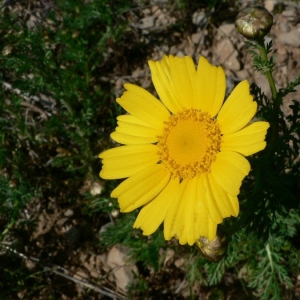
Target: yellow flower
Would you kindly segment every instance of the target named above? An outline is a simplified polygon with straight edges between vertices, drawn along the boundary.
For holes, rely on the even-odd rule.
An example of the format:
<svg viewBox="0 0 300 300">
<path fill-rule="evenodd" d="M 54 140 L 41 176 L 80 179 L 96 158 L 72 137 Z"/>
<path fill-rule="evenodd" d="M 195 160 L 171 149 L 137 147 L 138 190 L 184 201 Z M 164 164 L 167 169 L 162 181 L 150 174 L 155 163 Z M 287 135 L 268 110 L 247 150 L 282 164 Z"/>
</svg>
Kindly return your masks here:
<svg viewBox="0 0 300 300">
<path fill-rule="evenodd" d="M 114 141 L 125 145 L 102 152 L 99 156 L 103 161 L 103 167 L 100 176 L 105 179 L 113 179 L 128 178 L 112 191 L 111 197 L 118 198 L 121 212 L 129 212 L 143 206 L 134 224 L 134 228 L 141 228 L 144 235 L 151 235 L 164 221 L 164 235 L 166 240 L 176 237 L 180 243 L 192 245 L 203 235 L 210 240 L 215 239 L 217 227 L 226 217 L 239 215 L 239 204 L 237 196 L 243 179 L 250 172 L 250 164 L 245 157 L 264 149 L 267 144 L 264 140 L 269 123 L 260 121 L 248 124 L 257 111 L 257 104 L 249 92 L 249 83 L 245 80 L 238 84 L 224 104 L 226 81 L 223 69 L 209 64 L 205 58 L 200 57 L 197 71 L 191 57 L 180 58 L 166 55 L 162 61 L 149 61 L 153 82 L 161 102 L 144 89 L 132 84 L 125 84 L 126 91 L 117 101 L 129 114 L 117 116 L 118 126 L 111 136 Z"/>
</svg>

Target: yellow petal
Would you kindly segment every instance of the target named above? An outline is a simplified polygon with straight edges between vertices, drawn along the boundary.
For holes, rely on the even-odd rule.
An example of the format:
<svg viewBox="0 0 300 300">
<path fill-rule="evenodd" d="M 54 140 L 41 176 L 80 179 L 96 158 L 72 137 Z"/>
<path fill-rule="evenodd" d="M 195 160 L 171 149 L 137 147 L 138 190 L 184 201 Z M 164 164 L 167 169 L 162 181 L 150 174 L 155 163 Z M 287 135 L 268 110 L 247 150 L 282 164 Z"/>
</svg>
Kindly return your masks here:
<svg viewBox="0 0 300 300">
<path fill-rule="evenodd" d="M 226 80 L 224 70 L 220 67 L 212 66 L 204 57 L 200 57 L 197 72 L 196 78 L 194 83 L 195 89 L 195 108 L 200 109 L 209 113 L 213 117 L 218 113 L 223 103 L 226 89 Z"/>
<path fill-rule="evenodd" d="M 149 126 L 150 128 L 154 128 L 156 127 L 151 127 L 150 125 L 143 121 L 137 118 L 132 115 L 128 114 L 124 114 L 126 115 L 119 115 L 117 118 L 118 121 L 134 124 L 139 125 L 145 126 Z"/>
<path fill-rule="evenodd" d="M 200 177 L 195 177 L 188 181 L 187 194 L 187 199 L 188 201 L 185 207 L 185 230 L 187 238 L 187 242 L 191 247 L 200 236 L 200 230 L 201 232 L 199 221 L 199 214 L 198 210 L 200 206 L 203 206 L 200 187 Z"/>
<path fill-rule="evenodd" d="M 182 211 L 179 211 L 179 207 L 181 206 L 183 196 L 186 186 L 187 181 L 183 180 L 180 184 L 179 187 L 178 192 L 176 196 L 173 200 L 172 204 L 167 212 L 164 223 L 164 236 L 166 240 L 170 240 L 177 233 L 182 231 L 184 226 L 183 225 L 184 220 Z"/>
<path fill-rule="evenodd" d="M 138 145 L 122 146 L 113 148 L 105 151 L 100 154 L 99 153 L 99 158 L 103 159 L 105 164 L 106 160 L 107 161 L 111 159 L 117 160 L 118 164 L 120 161 L 124 160 L 124 157 L 133 158 L 135 158 L 135 155 L 144 154 L 146 155 L 157 152 L 157 146 L 153 145 L 149 144 L 151 145 Z"/>
<path fill-rule="evenodd" d="M 133 138 L 130 144 L 134 144 L 135 140 L 139 141 L 142 140 L 138 138 L 141 138 L 145 140 L 150 141 L 152 141 L 147 143 L 154 143 L 158 141 L 157 135 L 151 134 L 151 130 L 147 130 L 147 128 L 142 128 L 140 125 L 139 127 L 135 125 L 131 126 L 121 125 L 123 126 L 120 126 L 116 127 L 116 132 L 122 134 L 129 136 L 132 136 Z M 136 140 L 135 138 L 136 136 Z"/>
<path fill-rule="evenodd" d="M 159 96 L 161 100 L 168 109 L 173 113 L 180 111 L 180 106 L 179 104 L 180 100 L 173 87 L 172 79 L 170 73 L 169 61 L 169 57 L 165 56 L 162 61 L 148 61 L 151 72 L 152 77 L 152 81 Z"/>
<path fill-rule="evenodd" d="M 240 130 L 234 133 L 224 135 L 223 140 L 221 146 L 221 151 L 233 151 L 238 152 L 246 156 L 253 154 L 264 149 L 266 145 L 265 138 L 267 131 L 269 127 L 269 123 L 260 121 L 261 122 L 256 122 L 251 124 Z"/>
<path fill-rule="evenodd" d="M 171 82 L 171 87 L 175 92 L 178 98 L 178 103 L 181 109 L 186 108 L 192 108 L 194 103 L 194 97 L 193 84 L 196 76 L 196 72 L 195 65 L 191 57 L 188 56 L 184 57 L 178 57 L 170 56 L 169 59 L 170 76 Z"/>
<path fill-rule="evenodd" d="M 158 100 L 147 91 L 144 89 L 135 85 L 129 84 L 124 84 L 125 88 L 127 89 L 120 98 L 117 99 L 117 103 L 119 103 L 127 112 L 146 123 L 149 126 L 161 130 L 164 125 L 164 121 L 169 117 L 169 113 L 165 106 Z"/>
<path fill-rule="evenodd" d="M 213 221 L 218 224 L 222 222 L 223 220 L 222 213 L 219 208 L 217 204 L 211 189 L 207 176 L 207 174 L 202 174 L 199 179 L 198 183 L 198 187 L 200 195 L 201 203 L 202 201 L 203 205 Z"/>
<path fill-rule="evenodd" d="M 117 130 L 111 134 L 111 138 L 117 142 L 123 144 L 128 144 L 132 145 L 139 144 L 145 144 L 154 143 L 158 141 L 157 136 L 161 135 L 161 130 L 159 130 L 149 126 L 148 124 L 137 118 L 133 116 L 128 114 L 129 115 L 122 115 L 117 117 L 118 122 L 119 126 L 115 129 Z"/>
<path fill-rule="evenodd" d="M 186 195 L 185 194 L 186 199 L 186 203 L 184 209 L 184 214 L 185 232 L 187 243 L 191 246 L 194 244 L 197 238 L 195 234 L 195 210 L 197 205 L 200 200 L 198 188 L 198 177 L 194 177 L 193 179 L 188 180 L 187 184 Z"/>
<path fill-rule="evenodd" d="M 195 227 L 196 217 L 195 211 L 198 204 L 200 202 L 198 190 L 198 178 L 196 177 L 192 179 L 185 179 L 181 184 L 179 193 L 180 201 L 174 221 L 172 229 L 172 234 L 178 239 L 180 244 L 183 245 L 187 243 L 190 245 L 193 245 L 199 236 L 195 235 L 198 230 L 195 231 Z"/>
<path fill-rule="evenodd" d="M 121 212 L 129 212 L 147 203 L 158 195 L 167 184 L 169 182 L 170 176 L 169 172 L 165 171 L 163 165 L 158 164 L 146 168 L 142 170 L 130 177 L 124 181 L 116 188 L 111 192 L 111 197 L 118 198 L 119 203 Z"/>
<path fill-rule="evenodd" d="M 119 126 L 116 129 L 116 131 L 128 134 L 129 135 L 134 135 L 144 137 L 149 137 L 156 138 L 158 134 L 159 135 L 161 134 L 161 130 L 156 129 L 143 124 L 143 122 L 137 122 L 141 120 L 139 120 L 133 116 L 131 115 L 123 115 L 117 117 L 118 123 Z"/>
<path fill-rule="evenodd" d="M 149 235 L 155 232 L 165 218 L 167 212 L 169 208 L 169 206 L 173 204 L 173 201 L 177 194 L 179 186 L 179 179 L 171 179 L 165 188 L 161 192 L 157 197 L 143 207 L 140 212 L 133 226 L 135 228 L 141 228 L 144 235 Z"/>
<path fill-rule="evenodd" d="M 157 138 L 151 137 L 144 137 L 132 135 L 130 135 L 123 133 L 115 131 L 110 135 L 113 140 L 121 144 L 133 145 L 144 144 L 148 144 L 155 143 L 157 140 Z"/>
<path fill-rule="evenodd" d="M 202 236 L 204 236 L 211 240 L 216 236 L 217 224 L 211 218 L 204 206 L 200 195 L 200 201 L 197 201 L 194 212 L 194 227 L 195 241 L 199 239 Z M 199 187 L 199 182 L 198 185 Z"/>
<path fill-rule="evenodd" d="M 201 206 L 198 213 L 199 217 L 199 220 L 200 236 L 203 236 L 207 238 L 211 241 L 216 237 L 217 229 L 217 223 L 214 222 L 210 217 L 203 205 L 202 208 Z"/>
<path fill-rule="evenodd" d="M 257 103 L 253 100 L 253 96 L 249 92 L 249 84 L 247 80 L 244 80 L 237 85 L 228 98 L 221 109 L 218 115 L 217 120 L 221 127 L 222 134 L 228 134 L 233 133 L 239 130 L 245 126 L 252 119 L 255 114 L 257 107 Z"/>
<path fill-rule="evenodd" d="M 232 196 L 236 196 L 239 194 L 241 183 L 245 176 L 249 173 L 250 169 L 250 165 L 247 159 L 238 153 L 228 151 L 218 152 L 215 162 L 211 166 L 211 174 L 214 179 L 226 192 Z"/>
<path fill-rule="evenodd" d="M 194 220 L 195 220 L 194 227 L 195 238 L 198 239 L 200 238 L 200 234 L 201 230 L 200 228 L 201 222 L 200 213 L 201 209 L 203 206 L 203 202 L 199 199 L 196 204 L 194 214 L 195 215 Z"/>
<path fill-rule="evenodd" d="M 185 179 L 182 183 L 180 187 L 183 190 L 180 192 L 181 198 L 179 208 L 178 208 L 174 223 L 173 228 L 174 235 L 178 238 L 180 244 L 182 245 L 188 243 L 189 245 L 193 245 L 196 239 L 195 236 L 195 229 L 194 225 L 195 219 L 194 211 L 198 201 L 199 201 L 197 185 L 197 177 L 192 179 Z"/>
<path fill-rule="evenodd" d="M 180 236 L 175 235 L 175 237 L 180 241 L 178 242 L 182 245 L 186 245 L 184 244 L 188 243 L 188 239 L 186 229 L 185 227 L 184 229 L 181 233 Z"/>
<path fill-rule="evenodd" d="M 169 240 L 174 235 L 182 245 L 187 243 L 192 246 L 200 236 L 205 236 L 211 240 L 216 237 L 217 223 L 213 221 L 208 212 L 203 205 L 199 181 L 199 178 L 196 177 L 192 179 L 186 179 L 182 181 L 176 198 L 172 203 L 166 215 L 165 222 L 165 227 L 164 231 L 165 239 Z M 223 218 L 222 217 L 217 221 L 222 222 Z"/>
<path fill-rule="evenodd" d="M 100 154 L 99 157 L 103 159 L 103 167 L 100 173 L 100 177 L 104 179 L 117 179 L 129 177 L 143 169 L 156 164 L 159 160 L 159 156 L 157 154 L 157 147 L 154 145 L 149 144 L 145 145 L 134 145 L 117 147 L 106 151 Z"/>
<path fill-rule="evenodd" d="M 239 204 L 233 201 L 238 199 L 235 197 L 229 198 L 229 196 L 219 185 L 210 174 L 207 175 L 210 188 L 211 192 L 217 207 L 221 213 L 223 219 L 224 218 L 232 216 L 237 216 L 238 209 L 237 205 Z M 212 218 L 212 216 L 209 210 L 210 217 L 211 216 Z"/>
<path fill-rule="evenodd" d="M 185 208 L 187 204 L 188 206 L 187 199 L 187 191 L 186 193 L 188 180 L 186 178 L 180 185 L 180 190 L 182 191 L 179 191 L 180 197 L 180 203 L 176 212 L 172 229 L 173 234 L 172 235 L 176 237 L 179 240 L 180 244 L 184 244 L 183 239 L 185 227 Z"/>
<path fill-rule="evenodd" d="M 229 194 L 227 194 L 231 203 L 232 207 L 234 211 L 234 215 L 233 213 L 232 216 L 237 217 L 239 214 L 239 204 L 238 197 L 236 196 L 232 196 Z"/>
</svg>

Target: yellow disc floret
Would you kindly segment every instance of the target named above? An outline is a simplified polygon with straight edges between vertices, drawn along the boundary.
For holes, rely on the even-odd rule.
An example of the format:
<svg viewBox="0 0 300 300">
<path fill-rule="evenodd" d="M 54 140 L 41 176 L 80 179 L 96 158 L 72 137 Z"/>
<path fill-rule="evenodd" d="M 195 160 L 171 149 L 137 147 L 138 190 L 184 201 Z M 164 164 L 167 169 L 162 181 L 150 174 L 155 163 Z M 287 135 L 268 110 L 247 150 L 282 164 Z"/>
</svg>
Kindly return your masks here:
<svg viewBox="0 0 300 300">
<path fill-rule="evenodd" d="M 186 109 L 176 114 L 171 115 L 165 125 L 162 136 L 159 136 L 158 147 L 159 151 L 158 152 L 161 161 L 171 173 L 173 177 L 178 177 L 181 179 L 187 178 L 192 178 L 201 173 L 206 172 L 210 172 L 211 163 L 216 159 L 216 155 L 219 151 L 221 143 L 221 132 L 218 124 L 216 120 L 211 118 L 209 113 L 194 109 Z"/>
</svg>

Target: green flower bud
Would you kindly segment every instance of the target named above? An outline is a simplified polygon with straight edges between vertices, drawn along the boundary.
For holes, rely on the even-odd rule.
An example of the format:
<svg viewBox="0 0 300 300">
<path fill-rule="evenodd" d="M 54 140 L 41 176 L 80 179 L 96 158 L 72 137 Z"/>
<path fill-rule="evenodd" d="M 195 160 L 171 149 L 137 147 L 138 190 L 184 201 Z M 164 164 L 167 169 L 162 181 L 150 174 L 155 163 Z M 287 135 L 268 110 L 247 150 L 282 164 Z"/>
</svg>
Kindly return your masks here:
<svg viewBox="0 0 300 300">
<path fill-rule="evenodd" d="M 250 6 L 240 11 L 236 18 L 235 25 L 237 31 L 245 37 L 253 40 L 263 38 L 270 30 L 273 24 L 273 17 L 269 11 L 263 7 L 259 6 Z"/>
<path fill-rule="evenodd" d="M 201 254 L 206 258 L 211 261 L 216 262 L 220 261 L 225 254 L 227 250 L 228 244 L 228 239 L 226 234 L 218 229 L 217 234 L 214 240 L 210 241 L 205 237 L 203 236 L 199 238 L 200 239 L 196 241 L 196 244 L 199 249 Z"/>
</svg>

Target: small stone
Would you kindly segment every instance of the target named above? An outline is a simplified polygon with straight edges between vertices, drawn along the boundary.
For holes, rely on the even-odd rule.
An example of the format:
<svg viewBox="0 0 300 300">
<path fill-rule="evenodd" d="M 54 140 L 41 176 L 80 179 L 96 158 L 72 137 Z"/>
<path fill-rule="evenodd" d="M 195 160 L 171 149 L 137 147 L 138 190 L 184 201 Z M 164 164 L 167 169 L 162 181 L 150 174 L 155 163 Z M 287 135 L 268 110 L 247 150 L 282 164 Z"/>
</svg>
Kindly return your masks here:
<svg viewBox="0 0 300 300">
<path fill-rule="evenodd" d="M 165 14 L 162 13 L 158 15 L 157 19 L 157 23 L 160 25 L 165 25 L 169 23 L 169 21 Z"/>
<path fill-rule="evenodd" d="M 282 66 L 281 67 L 281 72 L 283 76 L 287 76 L 287 67 L 288 66 L 284 65 Z"/>
<path fill-rule="evenodd" d="M 26 23 L 26 25 L 28 29 L 32 29 L 36 26 L 37 20 L 37 18 L 35 16 L 31 15 L 29 19 Z"/>
<path fill-rule="evenodd" d="M 299 47 L 300 45 L 300 29 L 296 29 L 286 33 L 284 33 L 280 34 L 278 38 L 280 42 L 286 45 L 289 45 L 295 47 Z"/>
<path fill-rule="evenodd" d="M 74 211 L 70 209 L 67 209 L 64 214 L 65 217 L 71 217 L 74 213 Z"/>
<path fill-rule="evenodd" d="M 249 78 L 249 74 L 247 70 L 246 69 L 242 69 L 242 70 L 236 72 L 236 75 L 239 80 L 244 80 Z"/>
<path fill-rule="evenodd" d="M 289 25 L 290 24 L 284 23 L 280 23 L 279 26 L 280 30 L 284 33 L 286 33 L 290 31 L 291 29 Z"/>
<path fill-rule="evenodd" d="M 238 54 L 236 50 L 234 48 L 230 40 L 228 39 L 224 39 L 218 43 L 216 53 L 219 58 L 219 63 L 231 70 L 236 71 L 240 70 L 240 63 L 237 58 Z"/>
<path fill-rule="evenodd" d="M 165 266 L 169 263 L 173 262 L 175 255 L 175 251 L 172 249 L 167 249 L 166 254 L 165 252 L 165 257 L 164 261 L 163 266 Z"/>
<path fill-rule="evenodd" d="M 178 268 L 182 267 L 184 264 L 184 259 L 183 258 L 179 258 L 175 260 L 174 265 Z"/>
<path fill-rule="evenodd" d="M 232 33 L 235 29 L 235 25 L 233 24 L 223 24 L 219 27 L 218 32 L 228 37 L 232 35 Z"/>
<path fill-rule="evenodd" d="M 62 217 L 64 218 L 59 219 L 56 224 L 60 227 L 64 225 L 69 219 L 66 217 Z"/>
<path fill-rule="evenodd" d="M 153 27 L 154 26 L 155 16 L 148 16 L 150 17 L 146 17 L 140 20 L 139 24 L 135 25 L 139 28 L 142 29 L 148 29 Z"/>
<path fill-rule="evenodd" d="M 130 264 L 128 261 L 127 250 L 126 248 L 120 245 L 116 245 L 109 251 L 107 259 L 107 263 L 111 268 L 116 279 L 116 281 L 117 287 L 124 291 L 126 291 L 126 287 L 127 287 L 129 283 L 133 283 L 134 281 L 134 274 L 138 274 L 138 272 L 137 268 L 134 264 Z"/>
<path fill-rule="evenodd" d="M 270 96 L 270 87 L 268 81 L 265 76 L 262 75 L 258 72 L 254 72 L 253 75 L 254 82 L 260 87 L 262 92 L 266 94 L 268 96 Z"/>
<path fill-rule="evenodd" d="M 12 45 L 8 45 L 4 47 L 2 51 L 3 56 L 9 56 L 7 55 L 11 54 L 13 47 Z"/>
<path fill-rule="evenodd" d="M 292 18 L 295 16 L 295 11 L 293 10 L 284 10 L 282 13 L 282 15 L 283 17 Z"/>
<path fill-rule="evenodd" d="M 264 5 L 267 10 L 271 12 L 273 11 L 275 5 L 275 1 L 273 0 L 266 0 L 265 3 L 265 5 Z"/>
<path fill-rule="evenodd" d="M 99 232 L 101 236 L 101 232 L 102 233 L 106 231 L 108 227 L 113 226 L 114 226 L 114 223 L 112 222 L 108 222 L 110 223 L 107 223 L 101 227 Z"/>
<path fill-rule="evenodd" d="M 36 263 L 29 259 L 26 259 L 25 262 L 26 267 L 30 270 L 34 269 L 36 267 Z"/>
<path fill-rule="evenodd" d="M 203 35 L 203 34 L 202 32 L 199 32 L 192 34 L 191 37 L 192 42 L 197 45 L 198 44 L 200 40 Z"/>
<path fill-rule="evenodd" d="M 185 55 L 182 51 L 178 51 L 176 55 L 176 56 L 180 57 L 184 57 Z"/>
<path fill-rule="evenodd" d="M 279 64 L 286 64 L 288 57 L 288 52 L 286 48 L 284 47 L 278 47 L 276 55 L 276 63 Z M 283 67 L 282 65 L 281 70 Z"/>
<path fill-rule="evenodd" d="M 90 191 L 91 195 L 95 196 L 101 194 L 101 193 L 103 190 L 103 185 L 102 185 L 98 182 L 93 182 L 91 186 Z"/>
<path fill-rule="evenodd" d="M 204 24 L 207 20 L 205 13 L 201 11 L 197 11 L 199 12 L 194 12 L 193 17 L 192 15 L 192 20 L 193 24 L 197 25 Z"/>
<path fill-rule="evenodd" d="M 113 210 L 111 213 L 112 217 L 115 218 L 119 216 L 119 210 Z"/>
<path fill-rule="evenodd" d="M 235 83 L 233 78 L 231 74 L 229 74 L 231 73 L 227 71 L 226 74 L 226 94 L 230 94 L 233 90 L 235 86 Z"/>
<path fill-rule="evenodd" d="M 143 15 L 150 15 L 151 14 L 151 10 L 149 8 L 145 8 L 147 9 L 142 10 Z"/>
<path fill-rule="evenodd" d="M 80 269 L 74 274 L 74 278 L 81 280 L 85 278 L 86 279 L 90 278 L 89 277 L 85 270 L 83 269 L 80 270 Z"/>
</svg>

